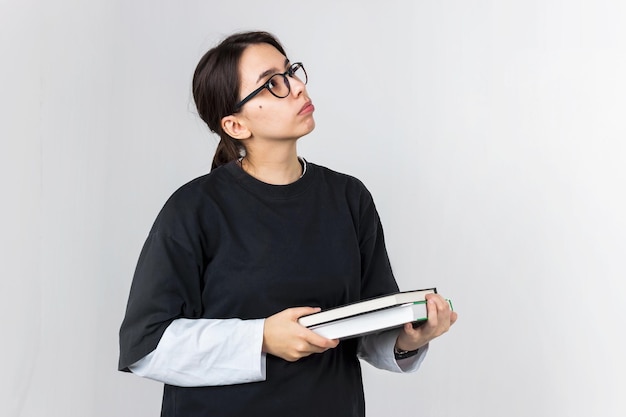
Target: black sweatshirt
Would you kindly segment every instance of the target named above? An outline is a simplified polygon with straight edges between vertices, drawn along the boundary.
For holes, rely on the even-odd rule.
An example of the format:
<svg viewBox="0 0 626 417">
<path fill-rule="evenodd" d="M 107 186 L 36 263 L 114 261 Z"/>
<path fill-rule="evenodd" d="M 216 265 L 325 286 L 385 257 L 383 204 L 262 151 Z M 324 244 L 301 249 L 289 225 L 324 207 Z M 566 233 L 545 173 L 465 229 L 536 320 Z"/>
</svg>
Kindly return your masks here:
<svg viewBox="0 0 626 417">
<path fill-rule="evenodd" d="M 325 309 L 398 290 L 386 252 L 381 224 L 370 193 L 359 180 L 308 162 L 304 176 L 292 184 L 279 186 L 260 182 L 243 171 L 234 161 L 184 185 L 171 196 L 159 214 L 141 252 L 133 280 L 125 317 L 120 330 L 120 370 L 127 371 L 128 367 L 154 350 L 167 326 L 176 318 L 249 319 L 265 318 L 290 307 L 317 306 Z M 165 385 L 162 416 L 172 417 L 267 416 L 363 416 L 365 412 L 360 365 L 356 355 L 358 339 L 343 340 L 337 348 L 309 356 L 292 363 L 267 354 L 266 381 L 233 385 L 187 388 Z"/>
</svg>

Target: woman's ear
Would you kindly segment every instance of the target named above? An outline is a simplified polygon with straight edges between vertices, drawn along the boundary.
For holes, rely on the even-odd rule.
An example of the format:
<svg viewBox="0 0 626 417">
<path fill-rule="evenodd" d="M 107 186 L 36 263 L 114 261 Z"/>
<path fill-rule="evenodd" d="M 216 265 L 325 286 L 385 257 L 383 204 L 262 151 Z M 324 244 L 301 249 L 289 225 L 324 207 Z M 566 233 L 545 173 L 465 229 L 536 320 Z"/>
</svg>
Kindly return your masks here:
<svg viewBox="0 0 626 417">
<path fill-rule="evenodd" d="M 239 119 L 234 115 L 229 115 L 221 118 L 221 126 L 224 132 L 230 136 L 235 139 L 247 139 L 251 137 L 251 133 L 247 127 L 239 121 Z"/>
</svg>

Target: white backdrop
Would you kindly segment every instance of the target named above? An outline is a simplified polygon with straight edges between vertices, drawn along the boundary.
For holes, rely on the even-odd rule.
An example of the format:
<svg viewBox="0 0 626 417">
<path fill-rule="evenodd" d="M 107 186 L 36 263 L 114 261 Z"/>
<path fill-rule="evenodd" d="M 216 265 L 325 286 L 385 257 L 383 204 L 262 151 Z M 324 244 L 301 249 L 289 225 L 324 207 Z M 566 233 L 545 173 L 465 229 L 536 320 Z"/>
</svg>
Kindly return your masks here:
<svg viewBox="0 0 626 417">
<path fill-rule="evenodd" d="M 406 414 L 425 416 L 626 416 L 624 342 L 626 255 L 626 7 L 620 1 L 465 1 L 461 0 L 369 1 L 206 1 L 42 0 L 0 1 L 0 115 L 1 257 L 0 305 L 2 321 L 0 415 L 10 417 L 158 416 L 161 385 L 117 371 L 117 336 L 136 259 L 152 221 L 167 197 L 182 183 L 207 172 L 216 142 L 197 118 L 190 94 L 191 75 L 199 57 L 225 35 L 240 29 L 269 29 L 282 39 L 292 60 L 303 60 L 310 75 L 309 91 L 316 106 L 317 129 L 301 141 L 300 154 L 312 161 L 361 178 L 374 195 L 385 228 L 389 253 L 402 289 L 436 286 L 453 300 L 461 318 L 450 333 L 435 342 L 419 374 L 391 375 L 364 365 L 368 413 L 371 417 Z"/>
</svg>

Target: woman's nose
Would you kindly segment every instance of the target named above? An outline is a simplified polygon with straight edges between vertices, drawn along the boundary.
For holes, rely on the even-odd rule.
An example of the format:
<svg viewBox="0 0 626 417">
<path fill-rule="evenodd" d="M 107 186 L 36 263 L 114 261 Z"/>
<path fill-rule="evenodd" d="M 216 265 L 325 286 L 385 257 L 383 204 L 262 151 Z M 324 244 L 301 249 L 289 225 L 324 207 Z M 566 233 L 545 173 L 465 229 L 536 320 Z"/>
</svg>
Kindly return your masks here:
<svg viewBox="0 0 626 417">
<path fill-rule="evenodd" d="M 288 80 L 290 87 L 291 93 L 296 97 L 298 97 L 305 89 L 305 85 L 303 81 L 296 77 L 289 77 Z"/>
</svg>

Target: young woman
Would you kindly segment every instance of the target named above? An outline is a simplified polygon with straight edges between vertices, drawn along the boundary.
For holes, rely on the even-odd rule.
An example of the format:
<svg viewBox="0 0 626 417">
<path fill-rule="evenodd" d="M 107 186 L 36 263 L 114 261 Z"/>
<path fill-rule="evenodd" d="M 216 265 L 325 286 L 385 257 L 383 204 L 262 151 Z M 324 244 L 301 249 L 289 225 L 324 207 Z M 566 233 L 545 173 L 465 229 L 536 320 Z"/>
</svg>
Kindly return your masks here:
<svg viewBox="0 0 626 417">
<path fill-rule="evenodd" d="M 308 78 L 303 63 L 291 63 L 279 41 L 265 31 L 233 34 L 203 56 L 194 74 L 193 92 L 199 115 L 220 138 L 211 172 L 184 185 L 172 195 L 158 215 L 139 258 L 120 335 L 120 369 L 165 383 L 161 416 L 363 416 L 365 412 L 359 356 L 378 367 L 398 372 L 415 371 L 424 357 L 430 340 L 446 332 L 457 318 L 440 295 L 428 297 L 428 322 L 415 330 L 409 323 L 402 329 L 342 341 L 325 339 L 297 323 L 302 315 L 398 290 L 387 256 L 381 225 L 370 193 L 358 179 L 329 170 L 298 157 L 296 140 L 314 130 L 314 105 L 305 88 Z"/>
</svg>

